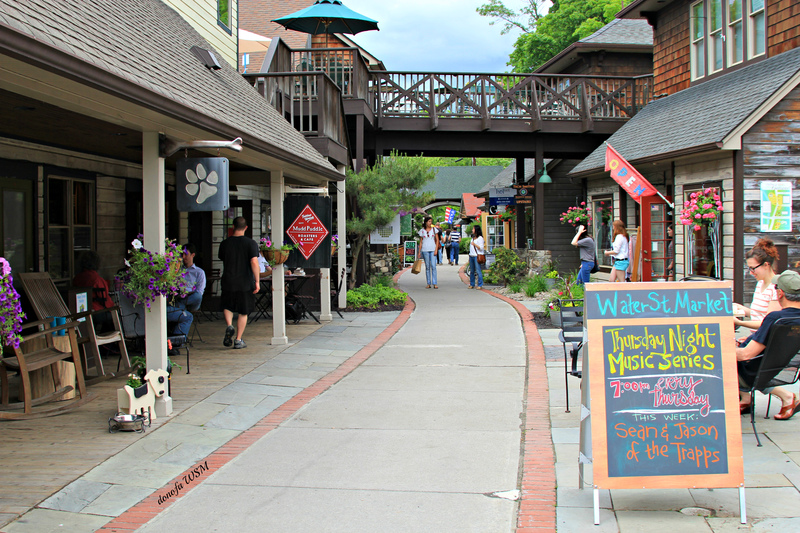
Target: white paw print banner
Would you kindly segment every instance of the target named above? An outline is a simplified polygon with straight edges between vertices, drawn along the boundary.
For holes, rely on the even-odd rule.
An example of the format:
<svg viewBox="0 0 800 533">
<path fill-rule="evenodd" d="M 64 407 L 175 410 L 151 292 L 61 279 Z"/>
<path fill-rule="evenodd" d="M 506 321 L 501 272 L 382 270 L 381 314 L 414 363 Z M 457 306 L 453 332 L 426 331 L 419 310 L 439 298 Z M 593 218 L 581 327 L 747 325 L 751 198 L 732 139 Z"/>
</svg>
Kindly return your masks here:
<svg viewBox="0 0 800 533">
<path fill-rule="evenodd" d="M 186 212 L 197 211 L 221 211 L 229 208 L 229 162 L 227 158 L 219 157 L 210 157 L 208 158 L 189 158 L 179 159 L 176 164 L 176 184 L 177 206 L 178 210 Z"/>
</svg>

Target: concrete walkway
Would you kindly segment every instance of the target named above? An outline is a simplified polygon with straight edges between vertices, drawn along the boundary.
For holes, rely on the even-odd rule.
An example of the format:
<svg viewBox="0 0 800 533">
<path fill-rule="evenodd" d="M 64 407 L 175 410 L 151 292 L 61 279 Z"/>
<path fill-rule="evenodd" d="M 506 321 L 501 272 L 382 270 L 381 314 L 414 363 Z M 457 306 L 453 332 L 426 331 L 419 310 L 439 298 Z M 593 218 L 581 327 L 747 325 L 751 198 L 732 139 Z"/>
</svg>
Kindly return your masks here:
<svg viewBox="0 0 800 533">
<path fill-rule="evenodd" d="M 514 531 L 516 523 L 517 502 L 492 495 L 517 489 L 520 464 L 520 418 L 525 381 L 526 351 L 518 316 L 508 305 L 479 291 L 465 290 L 454 267 L 440 266 L 440 289 L 424 289 L 424 276 L 403 275 L 400 286 L 416 300 L 416 310 L 406 324 L 365 362 L 241 453 L 139 530 L 145 532 L 183 532 L 189 523 L 202 524 L 205 531 L 269 532 L 328 531 Z"/>
</svg>

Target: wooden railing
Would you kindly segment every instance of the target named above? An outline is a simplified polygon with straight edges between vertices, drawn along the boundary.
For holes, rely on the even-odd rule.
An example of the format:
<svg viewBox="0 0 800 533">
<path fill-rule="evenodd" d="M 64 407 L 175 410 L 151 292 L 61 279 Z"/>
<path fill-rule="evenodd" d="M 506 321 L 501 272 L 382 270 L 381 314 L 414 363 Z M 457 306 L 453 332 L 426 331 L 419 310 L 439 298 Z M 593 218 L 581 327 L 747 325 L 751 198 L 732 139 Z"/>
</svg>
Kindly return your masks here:
<svg viewBox="0 0 800 533">
<path fill-rule="evenodd" d="M 245 74 L 244 77 L 250 81 L 262 96 L 290 122 L 299 131 L 307 135 L 328 137 L 347 147 L 346 124 L 340 88 L 325 72 L 306 72 L 253 74 Z"/>
<path fill-rule="evenodd" d="M 637 113 L 652 97 L 652 76 L 628 77 L 566 76 L 510 74 L 451 74 L 383 72 L 373 71 L 371 75 L 372 102 L 379 117 L 408 118 L 429 118 L 434 129 L 441 118 L 468 118 L 484 120 L 484 128 L 489 128 L 491 119 L 523 119 L 531 122 L 532 129 L 539 129 L 543 120 L 581 121 L 590 129 L 592 121 L 628 119 Z"/>
<path fill-rule="evenodd" d="M 357 48 L 313 48 L 291 50 L 291 66 L 293 71 L 318 71 L 325 72 L 341 88 L 343 98 L 369 99 L 370 70 Z"/>
</svg>

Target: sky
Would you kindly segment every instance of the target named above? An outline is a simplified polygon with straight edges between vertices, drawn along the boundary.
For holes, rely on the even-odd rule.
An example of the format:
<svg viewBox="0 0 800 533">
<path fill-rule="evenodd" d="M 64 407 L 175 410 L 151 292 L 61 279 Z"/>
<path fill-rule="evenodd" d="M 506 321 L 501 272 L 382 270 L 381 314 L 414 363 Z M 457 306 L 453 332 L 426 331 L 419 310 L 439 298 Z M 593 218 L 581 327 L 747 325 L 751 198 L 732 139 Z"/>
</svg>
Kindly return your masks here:
<svg viewBox="0 0 800 533">
<path fill-rule="evenodd" d="M 511 71 L 506 64 L 520 31 L 500 35 L 502 24 L 489 25 L 492 19 L 480 16 L 475 10 L 487 0 L 342 0 L 345 6 L 363 15 L 378 21 L 379 31 L 362 32 L 354 36 L 348 36 L 373 55 L 383 61 L 388 71 L 498 73 Z M 505 6 L 517 10 L 528 2 L 524 0 L 505 0 Z"/>
</svg>

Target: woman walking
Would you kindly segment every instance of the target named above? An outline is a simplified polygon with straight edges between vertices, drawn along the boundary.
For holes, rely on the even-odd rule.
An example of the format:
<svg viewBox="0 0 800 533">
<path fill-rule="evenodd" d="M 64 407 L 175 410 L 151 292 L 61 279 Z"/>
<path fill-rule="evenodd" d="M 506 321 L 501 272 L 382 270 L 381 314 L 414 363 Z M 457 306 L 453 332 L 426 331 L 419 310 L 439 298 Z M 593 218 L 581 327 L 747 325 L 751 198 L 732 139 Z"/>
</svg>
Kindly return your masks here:
<svg viewBox="0 0 800 533">
<path fill-rule="evenodd" d="M 628 248 L 629 236 L 623 221 L 618 219 L 613 222 L 613 241 L 611 250 L 603 251 L 606 256 L 612 255 L 614 259 L 614 264 L 611 271 L 610 281 L 615 282 L 626 282 L 626 273 L 629 265 L 628 252 Z"/>
<path fill-rule="evenodd" d="M 482 265 L 478 263 L 478 255 L 485 255 L 484 244 L 484 240 L 481 227 L 476 225 L 472 227 L 472 234 L 469 252 L 470 278 L 470 284 L 468 288 L 473 289 L 473 288 L 482 289 L 483 285 Z M 477 286 L 476 283 L 476 275 L 477 277 Z"/>
<path fill-rule="evenodd" d="M 438 289 L 437 272 L 437 252 L 439 248 L 439 239 L 438 234 L 432 223 L 432 217 L 426 216 L 423 222 L 423 228 L 418 231 L 421 240 L 420 247 L 420 253 L 425 263 L 426 271 L 427 288 L 431 288 Z"/>
<path fill-rule="evenodd" d="M 575 235 L 572 240 L 571 245 L 579 247 L 581 264 L 577 282 L 581 284 L 589 283 L 591 271 L 595 263 L 595 241 L 591 238 L 583 225 L 579 225 Z"/>
</svg>

